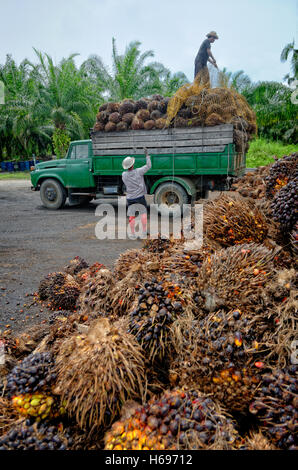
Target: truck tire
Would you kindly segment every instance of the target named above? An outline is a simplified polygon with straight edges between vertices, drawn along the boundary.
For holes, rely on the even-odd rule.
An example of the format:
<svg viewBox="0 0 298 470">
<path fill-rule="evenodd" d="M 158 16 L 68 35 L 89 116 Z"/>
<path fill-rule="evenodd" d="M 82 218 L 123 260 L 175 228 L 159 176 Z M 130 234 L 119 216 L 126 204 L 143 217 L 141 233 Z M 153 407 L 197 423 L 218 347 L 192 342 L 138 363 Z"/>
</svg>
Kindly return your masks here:
<svg viewBox="0 0 298 470">
<path fill-rule="evenodd" d="M 169 214 L 174 216 L 177 214 L 177 210 L 171 209 L 171 205 L 177 204 L 181 207 L 189 202 L 189 197 L 187 193 L 184 188 L 180 185 L 176 183 L 166 182 L 157 187 L 154 194 L 154 203 L 159 205 L 164 204 L 168 207 Z M 158 211 L 162 214 L 164 212 L 162 208 Z"/>
<path fill-rule="evenodd" d="M 67 194 L 65 188 L 55 179 L 50 178 L 43 181 L 40 188 L 40 194 L 41 200 L 43 204 L 46 208 L 51 210 L 55 210 L 59 209 L 64 206 L 66 200 Z"/>
</svg>

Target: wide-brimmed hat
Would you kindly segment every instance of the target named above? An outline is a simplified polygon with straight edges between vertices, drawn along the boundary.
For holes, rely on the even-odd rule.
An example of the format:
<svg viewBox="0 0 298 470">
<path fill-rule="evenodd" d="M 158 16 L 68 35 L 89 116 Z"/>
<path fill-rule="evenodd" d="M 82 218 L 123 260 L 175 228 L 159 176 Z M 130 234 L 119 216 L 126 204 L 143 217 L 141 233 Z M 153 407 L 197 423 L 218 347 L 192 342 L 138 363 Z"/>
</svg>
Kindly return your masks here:
<svg viewBox="0 0 298 470">
<path fill-rule="evenodd" d="M 135 161 L 135 158 L 133 157 L 127 157 L 122 161 L 122 165 L 125 170 L 129 169 L 130 168 L 134 165 Z"/>
<path fill-rule="evenodd" d="M 216 39 L 220 39 L 219 38 L 217 34 L 215 31 L 212 31 L 205 36 L 209 37 L 212 36 Z"/>
</svg>

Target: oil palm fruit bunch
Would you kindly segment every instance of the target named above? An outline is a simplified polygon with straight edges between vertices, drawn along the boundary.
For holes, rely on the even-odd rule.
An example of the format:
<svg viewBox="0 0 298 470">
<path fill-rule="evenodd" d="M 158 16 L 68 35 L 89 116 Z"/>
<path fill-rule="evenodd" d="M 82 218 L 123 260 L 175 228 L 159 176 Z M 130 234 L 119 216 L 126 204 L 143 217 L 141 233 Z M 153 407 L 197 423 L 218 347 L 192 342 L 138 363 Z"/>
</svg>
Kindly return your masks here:
<svg viewBox="0 0 298 470">
<path fill-rule="evenodd" d="M 280 223 L 281 230 L 286 233 L 290 232 L 298 221 L 298 176 L 281 189 L 279 191 L 274 197 L 271 208 L 272 210 L 273 217 L 276 221 Z"/>
<path fill-rule="evenodd" d="M 223 311 L 208 315 L 202 320 L 177 320 L 173 327 L 173 341 L 175 352 L 170 367 L 170 382 L 174 385 L 184 386 L 187 384 L 200 389 L 205 393 L 209 393 L 232 410 L 242 411 L 247 409 L 248 403 L 253 397 L 257 386 L 260 382 L 262 372 L 265 368 L 266 348 L 260 342 L 267 323 L 260 320 L 255 322 L 253 314 L 247 319 L 245 314 L 238 309 L 227 314 Z"/>
<path fill-rule="evenodd" d="M 63 425 L 51 426 L 47 423 L 37 423 L 31 424 L 30 420 L 26 420 L 26 421 L 16 426 L 0 439 L 0 450 L 68 450 L 68 448 L 72 446 L 73 440 L 69 429 L 63 429 Z"/>
<path fill-rule="evenodd" d="M 131 416 L 114 423 L 111 429 L 105 436 L 105 450 L 171 450 L 184 449 L 193 450 L 218 448 L 225 449 L 232 449 L 237 436 L 233 422 L 228 418 L 221 408 L 210 399 L 195 391 L 186 391 L 177 389 L 172 391 L 167 391 L 159 398 L 154 398 L 145 405 L 135 409 Z"/>
<path fill-rule="evenodd" d="M 222 307 L 233 309 L 237 306 L 239 308 L 249 305 L 255 301 L 256 297 L 273 275 L 274 271 L 274 267 L 273 263 L 274 253 L 263 246 L 252 243 L 230 247 L 217 251 L 203 262 L 197 284 L 198 288 L 198 292 L 197 301 L 203 310 L 211 311 L 215 311 Z"/>
<path fill-rule="evenodd" d="M 297 177 L 298 163 L 298 152 L 297 152 L 285 157 L 278 159 L 271 167 L 268 175 L 265 180 L 266 184 L 266 195 L 268 199 L 273 198 L 276 193 L 283 187 L 288 184 L 288 182 Z"/>
<path fill-rule="evenodd" d="M 85 334 L 75 335 L 65 339 L 60 345 L 56 360 L 56 370 L 58 375 L 55 393 L 60 394 L 65 405 L 67 412 L 76 419 L 77 424 L 83 429 L 88 429 L 92 432 L 102 426 L 107 425 L 115 418 L 126 400 L 143 399 L 145 379 L 144 364 L 144 358 L 140 347 L 133 337 L 126 332 L 126 326 L 120 321 L 111 324 L 109 320 L 105 318 L 92 322 L 89 329 Z"/>
<path fill-rule="evenodd" d="M 184 313 L 186 303 L 183 290 L 180 286 L 175 284 L 159 282 L 154 277 L 149 281 L 145 282 L 143 286 L 138 289 L 139 296 L 134 306 L 129 315 L 129 327 L 128 331 L 135 336 L 138 342 L 142 347 L 145 352 L 147 358 L 152 361 L 156 358 L 161 360 L 170 353 L 171 345 L 171 339 L 170 328 L 176 318 Z"/>
<path fill-rule="evenodd" d="M 52 308 L 56 309 L 69 310 L 74 310 L 80 293 L 80 287 L 73 277 L 66 273 L 64 283 L 61 285 L 54 284 L 56 285 L 51 286 L 50 291 L 49 300 Z"/>
<path fill-rule="evenodd" d="M 14 367 L 11 373 L 7 377 L 7 392 L 10 398 L 11 397 L 22 394 L 33 393 L 43 390 L 44 391 L 49 391 L 52 383 L 56 380 L 56 375 L 53 370 L 54 366 L 54 359 L 51 353 L 47 352 L 41 353 L 33 353 L 26 357 L 21 363 Z"/>
<path fill-rule="evenodd" d="M 40 282 L 38 292 L 39 297 L 41 300 L 45 300 L 49 298 L 53 286 L 61 286 L 64 284 L 65 280 L 65 274 L 61 272 L 57 272 L 59 273 L 51 273 L 49 274 Z"/>
<path fill-rule="evenodd" d="M 227 196 L 222 196 L 215 201 L 211 201 L 204 206 L 204 224 L 207 237 L 217 241 L 223 246 L 228 246 L 249 243 L 262 243 L 266 238 L 268 231 L 268 227 L 265 218 L 252 202 L 242 199 L 237 200 Z"/>
<path fill-rule="evenodd" d="M 80 256 L 76 256 L 75 258 L 70 261 L 69 265 L 67 265 L 64 269 L 65 272 L 70 275 L 75 276 L 80 272 L 85 269 L 89 268 L 89 266 L 87 262 L 82 258 Z"/>
<path fill-rule="evenodd" d="M 298 365 L 292 365 L 283 369 L 274 369 L 269 373 L 264 375 L 262 382 L 262 387 L 260 387 L 257 395 L 254 400 L 250 405 L 249 409 L 251 413 L 256 415 L 260 421 L 262 431 L 278 449 L 293 450 L 298 450 L 297 416 L 298 416 Z"/>
<path fill-rule="evenodd" d="M 138 100 L 135 103 L 135 112 L 137 112 L 141 109 L 147 109 L 148 105 L 147 101 L 144 99 L 142 98 Z"/>
<path fill-rule="evenodd" d="M 119 110 L 119 112 L 122 116 L 128 113 L 134 113 L 135 107 L 134 102 L 129 100 L 124 100 L 124 101 L 120 103 Z"/>
<path fill-rule="evenodd" d="M 174 239 L 163 236 L 159 233 L 157 238 L 155 239 L 151 239 L 149 238 L 144 240 L 143 245 L 143 249 L 152 253 L 159 253 L 161 254 L 169 250 L 174 244 Z"/>
<path fill-rule="evenodd" d="M 134 272 L 139 272 L 140 269 L 146 269 L 147 265 L 150 271 L 151 264 L 155 264 L 157 270 L 159 269 L 160 255 L 143 250 L 137 249 L 132 249 L 121 253 L 115 265 L 113 273 L 116 280 L 121 280 L 126 277 L 129 273 Z"/>
<path fill-rule="evenodd" d="M 106 268 L 103 268 L 98 271 L 94 277 L 90 279 L 84 286 L 78 300 L 78 305 L 82 314 L 91 316 L 89 318 L 100 316 L 112 315 L 110 291 L 113 289 L 115 283 L 113 273 Z"/>
<path fill-rule="evenodd" d="M 25 417 L 34 417 L 38 421 L 48 419 L 55 419 L 65 414 L 64 402 L 60 402 L 59 398 L 49 393 L 39 392 L 35 392 L 33 393 L 29 393 L 17 395 L 12 398 L 12 404 L 17 413 Z"/>
</svg>

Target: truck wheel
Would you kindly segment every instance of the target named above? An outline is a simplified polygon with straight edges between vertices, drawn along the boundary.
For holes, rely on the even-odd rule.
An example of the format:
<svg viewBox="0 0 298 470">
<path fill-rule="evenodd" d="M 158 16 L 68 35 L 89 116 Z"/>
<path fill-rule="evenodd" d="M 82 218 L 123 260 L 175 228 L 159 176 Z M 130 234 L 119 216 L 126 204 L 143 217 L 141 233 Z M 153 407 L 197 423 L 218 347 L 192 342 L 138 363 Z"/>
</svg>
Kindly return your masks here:
<svg viewBox="0 0 298 470">
<path fill-rule="evenodd" d="M 169 183 L 164 183 L 158 186 L 154 194 L 154 203 L 160 205 L 162 204 L 167 206 L 167 210 L 168 210 L 170 214 L 174 216 L 178 212 L 174 209 L 171 209 L 171 206 L 178 204 L 181 207 L 188 203 L 189 197 L 187 193 L 182 186 L 176 183 L 167 182 Z M 161 207 L 160 213 L 163 214 L 163 210 Z"/>
<path fill-rule="evenodd" d="M 53 179 L 47 179 L 42 182 L 40 189 L 40 195 L 43 205 L 47 208 L 52 210 L 56 210 L 62 207 L 65 203 L 67 195 L 65 189 L 57 180 Z"/>
</svg>

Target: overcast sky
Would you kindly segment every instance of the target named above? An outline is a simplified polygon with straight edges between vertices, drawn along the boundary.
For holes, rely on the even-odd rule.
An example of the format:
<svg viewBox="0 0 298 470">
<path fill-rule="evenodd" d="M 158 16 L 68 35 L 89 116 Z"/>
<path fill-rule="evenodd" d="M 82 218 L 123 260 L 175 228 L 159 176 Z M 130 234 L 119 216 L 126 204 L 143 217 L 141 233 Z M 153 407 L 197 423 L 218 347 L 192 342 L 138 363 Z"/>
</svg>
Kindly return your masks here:
<svg viewBox="0 0 298 470">
<path fill-rule="evenodd" d="M 34 61 L 33 47 L 50 54 L 56 62 L 74 52 L 81 54 L 76 61 L 79 64 L 91 54 L 98 54 L 107 65 L 111 65 L 111 40 L 114 35 L 120 53 L 124 52 L 125 47 L 130 41 L 139 40 L 142 44 L 142 51 L 152 49 L 155 54 L 154 60 L 161 62 L 172 71 L 183 71 L 192 81 L 195 55 L 206 34 L 211 30 L 217 31 L 220 39 L 213 44 L 212 50 L 220 68 L 226 67 L 230 71 L 244 70 L 253 81 L 264 80 L 281 80 L 289 70 L 289 65 L 280 63 L 280 54 L 283 47 L 295 38 L 297 43 L 297 16 L 298 8 L 296 0 L 104 0 L 0 0 L 0 63 L 4 63 L 6 55 L 9 52 L 18 63 L 26 57 Z"/>
</svg>

